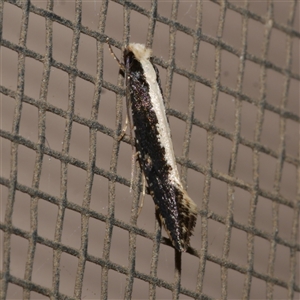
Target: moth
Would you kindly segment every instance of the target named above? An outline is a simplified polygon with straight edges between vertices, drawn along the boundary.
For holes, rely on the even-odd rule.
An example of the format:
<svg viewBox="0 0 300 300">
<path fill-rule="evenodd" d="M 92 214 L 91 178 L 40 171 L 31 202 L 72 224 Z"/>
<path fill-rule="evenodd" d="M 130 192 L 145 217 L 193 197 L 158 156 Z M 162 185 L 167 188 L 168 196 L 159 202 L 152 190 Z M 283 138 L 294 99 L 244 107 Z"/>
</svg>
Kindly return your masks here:
<svg viewBox="0 0 300 300">
<path fill-rule="evenodd" d="M 121 69 L 124 73 L 126 82 L 126 95 L 127 112 L 130 128 L 131 122 L 129 110 L 131 105 L 131 114 L 134 127 L 136 152 L 140 166 L 144 174 L 148 188 L 155 204 L 157 214 L 167 233 L 173 245 L 178 251 L 182 252 L 186 251 L 197 220 L 197 207 L 184 189 L 180 179 L 173 148 L 168 120 L 166 114 L 162 90 L 158 70 L 152 61 L 152 49 L 146 48 L 144 44 L 131 43 L 123 51 L 124 63 L 119 63 Z"/>
</svg>

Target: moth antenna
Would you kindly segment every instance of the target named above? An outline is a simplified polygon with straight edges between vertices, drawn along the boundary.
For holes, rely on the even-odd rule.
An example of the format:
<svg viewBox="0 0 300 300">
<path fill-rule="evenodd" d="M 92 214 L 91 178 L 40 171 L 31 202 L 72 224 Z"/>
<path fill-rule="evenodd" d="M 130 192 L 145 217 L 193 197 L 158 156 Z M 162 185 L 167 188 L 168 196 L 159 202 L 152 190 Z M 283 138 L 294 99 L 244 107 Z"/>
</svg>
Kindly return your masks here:
<svg viewBox="0 0 300 300">
<path fill-rule="evenodd" d="M 127 99 L 130 97 L 130 93 L 128 93 L 128 89 L 126 89 L 126 102 L 127 116 L 125 124 L 125 131 L 123 128 L 123 131 L 120 136 L 119 139 L 120 140 L 122 139 L 125 133 L 127 127 L 127 123 L 129 123 L 130 131 L 130 142 L 133 150 L 134 144 L 133 142 L 132 127 L 131 123 L 132 124 L 129 111 L 130 109 L 130 100 Z M 130 76 L 126 74 L 126 68 L 124 64 L 120 62 L 120 61 L 116 55 L 115 54 L 110 43 L 108 37 L 106 40 L 108 44 L 110 52 L 112 56 L 117 62 L 121 70 L 124 72 L 125 76 L 126 87 L 127 87 L 128 81 L 127 75 L 128 76 Z"/>
<path fill-rule="evenodd" d="M 139 216 L 143 207 L 145 197 L 146 191 L 146 179 L 144 173 L 142 173 L 143 188 L 142 191 L 142 198 L 139 204 L 138 215 Z"/>
<path fill-rule="evenodd" d="M 117 62 L 121 70 L 122 68 L 123 72 L 125 69 L 124 64 L 121 63 L 119 59 L 115 54 L 113 51 L 111 44 L 108 43 L 109 48 L 110 52 L 113 57 Z"/>
<path fill-rule="evenodd" d="M 132 146 L 132 152 L 133 150 L 132 154 L 131 167 L 131 173 L 130 188 L 130 193 L 132 192 L 133 188 L 133 184 L 135 173 L 135 157 L 136 153 L 134 153 L 134 150 Z"/>
<path fill-rule="evenodd" d="M 132 123 L 130 113 L 130 93 L 127 87 L 128 87 L 128 78 L 131 74 L 127 74 L 125 64 L 121 63 L 120 61 L 113 51 L 111 44 L 109 43 L 109 39 L 107 38 L 106 40 L 108 44 L 111 54 L 113 57 L 117 62 L 120 68 L 124 73 L 125 74 L 126 90 L 126 109 L 127 111 L 125 125 L 121 134 L 119 138 L 119 142 L 122 139 L 125 134 L 125 132 L 127 128 L 127 124 L 129 124 L 130 132 L 130 142 L 132 149 L 133 156 L 132 161 L 132 168 L 131 177 L 130 188 L 130 192 L 132 191 L 134 172 L 135 165 L 135 161 L 134 156 L 135 158 L 134 144 L 132 130 Z"/>
</svg>

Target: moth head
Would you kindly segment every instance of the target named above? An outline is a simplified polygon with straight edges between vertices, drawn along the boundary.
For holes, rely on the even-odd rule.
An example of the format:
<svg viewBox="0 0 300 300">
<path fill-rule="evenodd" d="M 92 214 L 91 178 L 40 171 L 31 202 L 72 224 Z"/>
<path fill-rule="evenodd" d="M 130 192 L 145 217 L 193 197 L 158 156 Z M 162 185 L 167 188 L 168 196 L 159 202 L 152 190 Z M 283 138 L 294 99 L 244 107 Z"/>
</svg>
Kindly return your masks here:
<svg viewBox="0 0 300 300">
<path fill-rule="evenodd" d="M 136 60 L 138 60 L 138 61 L 150 59 L 150 58 L 152 54 L 152 50 L 149 48 L 145 48 L 147 47 L 143 44 L 135 43 L 130 43 L 126 49 L 125 48 L 124 54 L 124 56 L 126 51 L 128 55 L 130 51 L 131 52 L 132 52 Z"/>
</svg>

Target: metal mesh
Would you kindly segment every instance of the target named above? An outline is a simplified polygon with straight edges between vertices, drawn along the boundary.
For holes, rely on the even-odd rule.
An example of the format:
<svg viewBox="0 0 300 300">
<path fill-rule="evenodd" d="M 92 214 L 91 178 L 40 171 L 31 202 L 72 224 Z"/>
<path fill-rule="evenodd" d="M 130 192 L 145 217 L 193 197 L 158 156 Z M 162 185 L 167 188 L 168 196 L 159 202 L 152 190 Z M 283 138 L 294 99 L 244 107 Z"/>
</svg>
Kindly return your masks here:
<svg viewBox="0 0 300 300">
<path fill-rule="evenodd" d="M 72 299 L 91 298 L 211 299 L 266 298 L 295 299 L 299 297 L 299 213 L 300 209 L 299 128 L 299 9 L 296 1 L 282 2 L 267 1 L 256 3 L 251 1 L 131 2 L 127 1 L 75 2 L 11 1 L 0 1 L 1 63 L 1 223 L 1 299 L 32 298 Z M 164 92 L 175 148 L 183 182 L 200 210 L 197 225 L 189 251 L 182 255 L 181 273 L 174 270 L 178 260 L 155 219 L 153 205 L 149 196 L 139 218 L 138 211 L 141 177 L 137 166 L 133 193 L 129 193 L 131 149 L 127 135 L 121 142 L 118 138 L 122 129 L 123 104 L 125 92 L 122 75 L 117 78 L 118 66 L 107 50 L 107 40 L 119 49 L 129 41 L 142 41 L 152 48 L 156 63 L 160 68 Z M 81 53 L 95 58 L 88 69 Z M 68 49 L 62 53 L 57 50 L 57 44 Z M 13 31 L 12 21 L 18 24 L 18 32 Z M 57 31 L 61 31 L 60 39 L 56 38 Z M 38 30 L 44 31 L 41 39 Z"/>
</svg>

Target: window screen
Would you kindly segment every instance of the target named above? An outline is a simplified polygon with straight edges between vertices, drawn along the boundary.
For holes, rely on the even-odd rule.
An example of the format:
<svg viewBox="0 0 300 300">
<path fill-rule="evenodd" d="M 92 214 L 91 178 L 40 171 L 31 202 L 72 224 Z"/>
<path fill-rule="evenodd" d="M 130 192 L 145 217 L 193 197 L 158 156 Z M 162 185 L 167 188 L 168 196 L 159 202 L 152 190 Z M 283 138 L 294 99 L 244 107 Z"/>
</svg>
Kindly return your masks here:
<svg viewBox="0 0 300 300">
<path fill-rule="evenodd" d="M 297 1 L 120 1 L 9 1 L 0 1 L 0 95 L 1 123 L 0 134 L 1 172 L 0 180 L 1 202 L 1 299 L 234 299 L 298 299 L 300 290 L 299 279 L 299 213 L 300 209 L 299 128 L 299 9 Z M 142 211 L 137 214 L 142 187 L 141 172 L 137 163 L 131 192 L 132 154 L 128 131 L 121 141 L 119 137 L 125 122 L 125 84 L 117 63 L 109 53 L 108 42 L 112 45 L 116 56 L 122 59 L 122 49 L 130 42 L 140 42 L 153 49 L 154 62 L 159 69 L 175 152 L 183 184 L 198 207 L 198 219 L 190 249 L 180 257 L 175 253 L 165 232 L 156 220 L 153 200 L 146 194 Z"/>
</svg>

